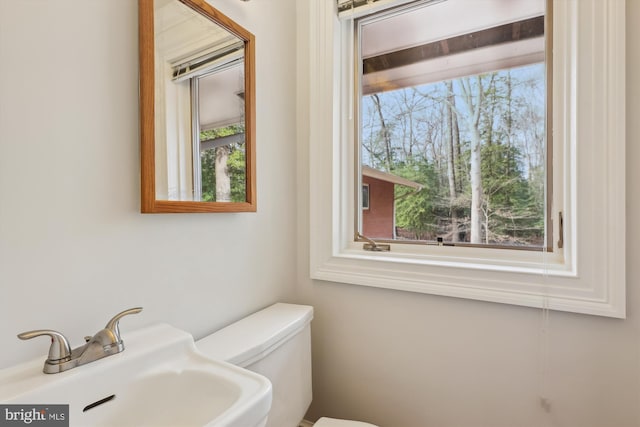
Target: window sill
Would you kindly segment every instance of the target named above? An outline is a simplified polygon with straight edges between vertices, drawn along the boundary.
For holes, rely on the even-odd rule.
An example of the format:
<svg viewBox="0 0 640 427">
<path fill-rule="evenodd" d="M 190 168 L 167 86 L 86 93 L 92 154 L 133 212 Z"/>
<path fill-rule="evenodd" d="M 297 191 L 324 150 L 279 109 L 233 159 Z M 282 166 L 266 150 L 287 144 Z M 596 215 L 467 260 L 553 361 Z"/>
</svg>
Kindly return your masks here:
<svg viewBox="0 0 640 427">
<path fill-rule="evenodd" d="M 388 252 L 374 252 L 362 250 L 362 244 L 355 243 L 342 250 L 336 256 L 347 259 L 362 260 L 400 264 L 410 264 L 427 267 L 438 267 L 457 268 L 487 271 L 519 273 L 538 275 L 544 275 L 575 276 L 575 270 L 564 264 L 564 258 L 561 253 L 555 253 L 536 251 L 482 248 L 453 246 L 391 244 L 392 250 Z M 499 260 L 495 255 L 499 254 Z"/>
<path fill-rule="evenodd" d="M 483 264 L 460 259 L 456 261 L 451 256 L 447 261 L 377 253 L 373 254 L 356 250 L 346 250 L 312 266 L 311 278 L 318 280 L 461 298 L 533 307 L 546 307 L 550 309 L 614 317 L 624 317 L 612 295 L 599 295 L 573 272 L 542 264 L 530 267 Z"/>
</svg>

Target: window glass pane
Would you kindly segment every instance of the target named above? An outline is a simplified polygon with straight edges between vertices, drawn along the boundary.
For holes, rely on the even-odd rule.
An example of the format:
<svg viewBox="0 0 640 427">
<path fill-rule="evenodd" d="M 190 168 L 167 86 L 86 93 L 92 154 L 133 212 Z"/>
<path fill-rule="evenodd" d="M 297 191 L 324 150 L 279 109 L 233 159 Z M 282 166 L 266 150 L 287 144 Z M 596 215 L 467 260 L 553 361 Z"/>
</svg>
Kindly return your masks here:
<svg viewBox="0 0 640 427">
<path fill-rule="evenodd" d="M 196 153 L 200 153 L 199 166 L 200 176 L 193 180 L 201 183 L 200 200 L 207 202 L 246 202 L 246 146 L 245 142 L 243 61 L 236 58 L 208 70 L 204 75 L 197 77 L 197 116 L 198 122 L 196 126 L 199 131 Z"/>
<path fill-rule="evenodd" d="M 359 229 L 366 237 L 390 239 L 434 241 L 441 237 L 445 242 L 524 247 L 539 250 L 545 243 L 546 181 L 546 68 L 544 60 L 544 3 L 540 12 L 531 14 L 540 5 L 539 1 L 521 1 L 527 11 L 512 10 L 490 19 L 479 29 L 477 23 L 464 34 L 450 35 L 443 26 L 440 38 L 427 40 L 419 26 L 411 32 L 416 14 L 423 20 L 430 14 L 442 13 L 434 6 L 420 6 L 382 17 L 366 18 L 358 22 L 360 79 L 359 121 L 359 156 L 363 170 L 361 182 L 369 185 L 368 211 L 361 211 Z M 385 52 L 374 52 L 381 33 L 387 34 Z M 448 4 L 447 14 L 468 3 L 451 0 Z"/>
</svg>

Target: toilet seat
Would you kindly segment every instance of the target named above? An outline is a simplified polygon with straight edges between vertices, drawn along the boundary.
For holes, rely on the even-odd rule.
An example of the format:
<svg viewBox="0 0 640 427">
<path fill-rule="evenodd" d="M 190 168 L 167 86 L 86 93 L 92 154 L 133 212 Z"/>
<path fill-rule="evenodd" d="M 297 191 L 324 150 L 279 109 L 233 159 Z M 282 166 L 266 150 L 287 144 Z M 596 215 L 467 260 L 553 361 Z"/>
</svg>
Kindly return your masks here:
<svg viewBox="0 0 640 427">
<path fill-rule="evenodd" d="M 355 421 L 343 420 L 330 418 L 322 417 L 314 424 L 314 427 L 377 427 L 375 425 L 363 422 Z"/>
</svg>

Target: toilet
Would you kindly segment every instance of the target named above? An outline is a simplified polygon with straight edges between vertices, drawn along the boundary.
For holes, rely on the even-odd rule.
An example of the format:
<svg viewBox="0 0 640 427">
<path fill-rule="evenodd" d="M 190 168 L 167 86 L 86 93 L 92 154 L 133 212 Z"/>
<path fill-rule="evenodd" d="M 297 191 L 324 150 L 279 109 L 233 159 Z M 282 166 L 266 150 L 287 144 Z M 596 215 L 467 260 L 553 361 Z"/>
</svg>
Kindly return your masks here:
<svg viewBox="0 0 640 427">
<path fill-rule="evenodd" d="M 271 381 L 273 389 L 272 405 L 266 425 L 268 427 L 299 427 L 312 400 L 311 381 L 311 347 L 310 324 L 313 317 L 313 310 L 311 306 L 277 303 L 240 320 L 197 341 L 196 346 L 200 352 L 209 357 L 228 362 L 263 375 Z M 371 424 L 323 417 L 315 423 L 313 427 L 377 427 Z"/>
</svg>

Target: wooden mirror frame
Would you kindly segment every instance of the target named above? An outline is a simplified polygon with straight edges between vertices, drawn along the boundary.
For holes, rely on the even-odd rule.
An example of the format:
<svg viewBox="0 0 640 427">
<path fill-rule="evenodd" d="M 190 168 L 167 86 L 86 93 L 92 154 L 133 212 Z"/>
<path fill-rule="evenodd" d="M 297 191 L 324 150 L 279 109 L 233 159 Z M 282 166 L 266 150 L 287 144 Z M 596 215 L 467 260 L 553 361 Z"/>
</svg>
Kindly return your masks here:
<svg viewBox="0 0 640 427">
<path fill-rule="evenodd" d="M 202 0 L 176 0 L 211 20 L 244 41 L 244 81 L 245 97 L 244 116 L 245 122 L 246 202 L 217 202 L 156 200 L 155 149 L 155 122 L 154 113 L 155 109 L 154 40 L 154 0 L 139 0 L 139 44 L 140 66 L 140 121 L 141 143 L 141 213 L 194 213 L 217 212 L 256 212 L 255 138 L 255 38 L 251 33 Z"/>
</svg>

